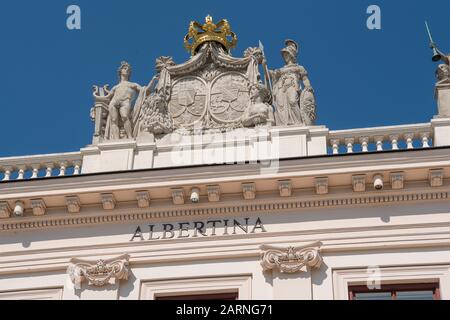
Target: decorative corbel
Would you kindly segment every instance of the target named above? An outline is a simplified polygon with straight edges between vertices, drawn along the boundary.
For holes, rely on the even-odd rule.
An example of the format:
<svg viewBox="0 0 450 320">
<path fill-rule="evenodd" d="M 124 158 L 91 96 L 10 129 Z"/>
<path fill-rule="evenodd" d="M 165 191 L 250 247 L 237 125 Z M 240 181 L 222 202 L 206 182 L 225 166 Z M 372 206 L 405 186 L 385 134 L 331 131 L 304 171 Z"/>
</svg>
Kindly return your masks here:
<svg viewBox="0 0 450 320">
<path fill-rule="evenodd" d="M 221 196 L 220 187 L 217 185 L 209 185 L 211 186 L 207 186 L 207 190 L 208 198 L 209 202 L 216 202 L 220 201 L 220 194 Z"/>
<path fill-rule="evenodd" d="M 322 260 L 320 253 L 321 242 L 316 242 L 306 246 L 302 246 L 292 247 L 294 246 L 287 247 L 264 245 L 260 247 L 263 251 L 261 255 L 261 265 L 264 271 L 267 271 L 277 269 L 282 273 L 287 273 L 291 274 L 299 272 L 307 272 L 309 268 L 318 268 L 321 266 Z"/>
<path fill-rule="evenodd" d="M 47 210 L 45 202 L 43 199 L 32 199 L 31 202 L 31 206 L 33 211 L 33 215 L 36 216 L 40 216 L 45 215 Z"/>
<path fill-rule="evenodd" d="M 114 195 L 112 194 L 102 194 L 101 197 L 103 208 L 105 210 L 111 210 L 115 209 L 116 205 L 116 201 Z"/>
<path fill-rule="evenodd" d="M 243 195 L 245 200 L 254 200 L 256 197 L 256 187 L 255 183 L 243 183 L 242 186 Z"/>
<path fill-rule="evenodd" d="M 320 195 L 324 195 L 329 193 L 329 178 L 327 177 L 320 177 L 315 179 L 316 193 L 316 194 Z"/>
<path fill-rule="evenodd" d="M 444 185 L 444 170 L 442 169 L 431 169 L 429 173 L 429 182 L 431 187 L 440 187 Z"/>
<path fill-rule="evenodd" d="M 150 207 L 151 201 L 148 191 L 137 191 L 136 194 L 136 198 L 138 203 L 138 207 L 141 208 L 146 208 Z"/>
<path fill-rule="evenodd" d="M 366 175 L 364 174 L 360 174 L 362 175 L 356 175 L 352 176 L 352 180 L 353 188 L 354 192 L 365 192 L 366 188 Z"/>
<path fill-rule="evenodd" d="M 78 196 L 67 196 L 65 199 L 68 212 L 72 214 L 76 214 L 80 212 L 81 210 L 81 204 L 80 200 Z"/>
<path fill-rule="evenodd" d="M 11 214 L 12 214 L 12 210 L 8 203 L 9 202 L 3 201 L 1 202 L 0 203 L 0 218 L 10 218 Z"/>
<path fill-rule="evenodd" d="M 284 181 L 279 181 L 279 188 L 280 196 L 283 197 L 288 197 L 292 196 L 292 184 L 291 180 L 282 180 Z"/>
<path fill-rule="evenodd" d="M 83 260 L 75 258 L 71 259 L 67 272 L 69 275 L 72 282 L 79 288 L 84 281 L 88 281 L 89 286 L 101 287 L 108 284 L 112 284 L 119 280 L 127 280 L 129 273 L 129 255 L 125 254 L 115 258 L 104 260 Z"/>
<path fill-rule="evenodd" d="M 184 189 L 182 188 L 175 188 L 173 189 L 172 190 L 172 198 L 174 205 L 181 205 L 185 204 L 185 196 Z"/>
</svg>

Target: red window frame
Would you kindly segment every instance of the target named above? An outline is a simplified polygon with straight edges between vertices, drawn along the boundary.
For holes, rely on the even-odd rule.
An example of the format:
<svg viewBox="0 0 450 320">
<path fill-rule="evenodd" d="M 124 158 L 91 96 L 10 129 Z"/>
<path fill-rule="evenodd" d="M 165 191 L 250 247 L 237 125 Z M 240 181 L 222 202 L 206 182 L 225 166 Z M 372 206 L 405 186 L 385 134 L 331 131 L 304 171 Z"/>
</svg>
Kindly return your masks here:
<svg viewBox="0 0 450 320">
<path fill-rule="evenodd" d="M 185 300 L 189 301 L 194 300 L 228 300 L 226 301 L 233 300 L 238 300 L 238 294 L 237 292 L 233 292 L 232 293 L 228 293 L 206 294 L 190 294 L 175 296 L 159 296 L 161 297 L 156 296 L 154 300 L 162 300 L 160 301 L 169 300 Z"/>
<path fill-rule="evenodd" d="M 353 286 L 349 286 L 349 300 L 355 300 L 355 295 L 359 293 L 370 293 L 391 292 L 391 296 L 392 300 L 397 300 L 397 292 L 414 291 L 433 291 L 433 300 L 441 300 L 440 289 L 439 283 L 412 283 L 410 284 L 389 284 L 381 285 L 379 289 L 371 289 L 364 285 Z"/>
</svg>

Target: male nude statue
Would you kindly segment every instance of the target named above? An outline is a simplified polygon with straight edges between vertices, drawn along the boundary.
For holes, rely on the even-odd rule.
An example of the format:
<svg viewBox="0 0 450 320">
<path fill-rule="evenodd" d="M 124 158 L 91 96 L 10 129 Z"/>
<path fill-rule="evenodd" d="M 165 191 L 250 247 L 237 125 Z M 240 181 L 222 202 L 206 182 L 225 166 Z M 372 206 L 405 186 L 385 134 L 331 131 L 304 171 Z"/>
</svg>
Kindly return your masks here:
<svg viewBox="0 0 450 320">
<path fill-rule="evenodd" d="M 111 140 L 120 139 L 119 116 L 123 124 L 127 138 L 132 138 L 133 136 L 131 108 L 132 108 L 132 102 L 138 93 L 139 95 L 143 89 L 139 84 L 130 82 L 129 80 L 131 76 L 131 66 L 126 62 L 122 62 L 118 70 L 120 81 L 109 93 L 105 98 L 111 99 L 108 108 L 109 113 L 106 127 L 105 138 Z"/>
</svg>

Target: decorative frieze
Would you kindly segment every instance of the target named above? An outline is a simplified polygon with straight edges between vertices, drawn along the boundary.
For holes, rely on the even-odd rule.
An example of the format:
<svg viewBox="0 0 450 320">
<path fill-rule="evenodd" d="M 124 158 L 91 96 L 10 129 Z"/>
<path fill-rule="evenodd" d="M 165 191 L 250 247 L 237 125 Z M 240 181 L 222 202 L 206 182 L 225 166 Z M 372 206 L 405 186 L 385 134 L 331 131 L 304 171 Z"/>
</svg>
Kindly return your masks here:
<svg viewBox="0 0 450 320">
<path fill-rule="evenodd" d="M 221 196 L 220 190 L 220 186 L 216 185 L 211 185 L 206 187 L 207 191 L 208 197 L 209 202 L 216 202 L 220 201 L 220 194 Z"/>
<path fill-rule="evenodd" d="M 320 177 L 315 179 L 316 193 L 319 195 L 323 195 L 328 194 L 329 190 L 328 189 L 329 181 L 328 177 Z"/>
<path fill-rule="evenodd" d="M 79 213 L 81 210 L 81 203 L 78 197 L 79 196 L 67 196 L 65 199 L 68 212 L 74 214 Z"/>
<path fill-rule="evenodd" d="M 310 245 L 294 247 L 295 246 L 285 247 L 264 245 L 260 247 L 262 251 L 261 258 L 261 265 L 264 271 L 277 270 L 283 273 L 288 273 L 307 272 L 309 268 L 319 268 L 322 262 L 322 258 L 320 254 L 320 248 L 322 244 L 319 241 Z"/>
<path fill-rule="evenodd" d="M 45 203 L 43 199 L 34 199 L 32 200 L 31 201 L 31 206 L 33 213 L 34 216 L 40 216 L 45 215 L 46 211 L 46 207 Z"/>
<path fill-rule="evenodd" d="M 404 187 L 404 176 L 405 176 L 404 172 L 394 172 L 390 174 L 391 181 L 391 185 L 392 189 L 397 190 L 403 189 Z"/>
<path fill-rule="evenodd" d="M 430 169 L 429 178 L 430 186 L 433 187 L 439 187 L 443 186 L 444 182 L 444 173 L 443 169 L 432 169 L 431 171 Z"/>
<path fill-rule="evenodd" d="M 279 188 L 280 196 L 283 197 L 288 197 L 292 196 L 292 184 L 291 180 L 282 180 L 284 181 L 279 181 Z"/>
<path fill-rule="evenodd" d="M 180 188 L 176 188 L 178 189 L 172 189 L 172 195 L 173 203 L 176 205 L 183 205 L 185 202 L 185 196 L 184 189 Z"/>
<path fill-rule="evenodd" d="M 256 197 L 256 187 L 255 183 L 243 183 L 242 186 L 243 196 L 245 200 L 254 200 Z"/>
<path fill-rule="evenodd" d="M 365 192 L 366 188 L 366 175 L 354 175 L 352 178 L 352 183 L 354 192 Z"/>
<path fill-rule="evenodd" d="M 151 199 L 148 191 L 137 191 L 136 193 L 136 197 L 139 209 L 140 208 L 146 208 L 150 207 Z"/>
<path fill-rule="evenodd" d="M 11 216 L 12 212 L 12 210 L 8 203 L 8 202 L 4 201 L 6 202 L 0 202 L 0 218 L 9 218 Z"/>
<path fill-rule="evenodd" d="M 73 284 L 75 284 L 76 288 L 80 290 L 82 282 L 88 281 L 89 286 L 101 287 L 109 284 L 113 284 L 119 280 L 127 280 L 129 273 L 129 255 L 123 255 L 116 258 L 104 260 L 83 260 L 75 258 L 71 259 L 67 272 Z"/>
<path fill-rule="evenodd" d="M 116 202 L 113 194 L 102 194 L 101 197 L 102 203 L 104 210 L 111 210 L 115 209 L 116 205 Z"/>
</svg>

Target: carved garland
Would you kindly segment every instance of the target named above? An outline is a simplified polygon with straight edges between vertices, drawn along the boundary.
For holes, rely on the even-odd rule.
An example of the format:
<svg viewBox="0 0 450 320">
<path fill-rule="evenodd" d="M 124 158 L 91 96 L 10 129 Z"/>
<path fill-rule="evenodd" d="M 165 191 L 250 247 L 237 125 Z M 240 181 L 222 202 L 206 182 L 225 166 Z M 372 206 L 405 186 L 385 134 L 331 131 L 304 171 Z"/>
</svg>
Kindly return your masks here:
<svg viewBox="0 0 450 320">
<path fill-rule="evenodd" d="M 307 272 L 309 268 L 319 268 L 322 262 L 322 258 L 320 254 L 320 247 L 323 243 L 317 242 L 308 246 L 296 247 L 279 247 L 264 245 L 260 247 L 264 251 L 261 255 L 261 264 L 264 271 L 267 271 L 277 269 L 282 273 L 288 273 L 290 274 L 300 272 Z"/>
<path fill-rule="evenodd" d="M 129 255 L 123 255 L 116 258 L 105 260 L 90 261 L 73 258 L 69 266 L 67 271 L 70 277 L 71 281 L 75 284 L 77 288 L 80 288 L 82 283 L 87 280 L 89 285 L 101 287 L 113 282 L 110 280 L 127 280 L 129 272 Z"/>
</svg>

